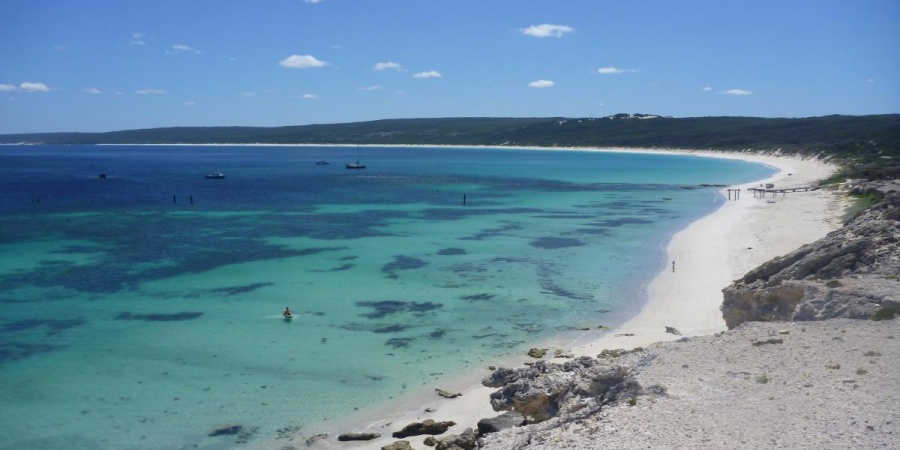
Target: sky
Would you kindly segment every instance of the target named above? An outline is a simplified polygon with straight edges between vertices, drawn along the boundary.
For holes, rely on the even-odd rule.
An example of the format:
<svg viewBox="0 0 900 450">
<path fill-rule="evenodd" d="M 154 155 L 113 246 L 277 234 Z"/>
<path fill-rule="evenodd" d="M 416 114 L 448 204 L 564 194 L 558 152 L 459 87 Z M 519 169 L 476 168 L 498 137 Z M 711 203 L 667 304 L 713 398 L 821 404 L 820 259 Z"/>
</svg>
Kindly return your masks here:
<svg viewBox="0 0 900 450">
<path fill-rule="evenodd" d="M 407 118 L 466 117 L 601 117 L 619 113 L 639 113 L 681 117 L 719 116 L 806 117 L 836 114 L 860 115 L 900 113 L 900 0 L 294 0 L 2 0 L 0 14 L 0 134 L 40 132 L 91 132 L 174 126 L 281 126 Z"/>
</svg>

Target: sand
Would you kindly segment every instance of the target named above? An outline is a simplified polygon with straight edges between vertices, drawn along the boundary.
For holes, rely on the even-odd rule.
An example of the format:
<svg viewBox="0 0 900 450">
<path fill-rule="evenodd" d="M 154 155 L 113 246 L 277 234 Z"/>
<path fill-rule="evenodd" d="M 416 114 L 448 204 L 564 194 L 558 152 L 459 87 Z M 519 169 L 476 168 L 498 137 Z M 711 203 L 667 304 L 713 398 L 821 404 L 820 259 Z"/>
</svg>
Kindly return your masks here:
<svg viewBox="0 0 900 450">
<path fill-rule="evenodd" d="M 746 189 L 772 182 L 778 189 L 813 185 L 834 173 L 836 167 L 815 159 L 697 151 L 683 152 L 703 156 L 739 159 L 767 164 L 780 170 L 770 178 L 728 188 L 741 190 L 740 199 L 728 201 L 715 212 L 694 222 L 673 236 L 667 248 L 670 264 L 647 285 L 648 301 L 638 315 L 592 342 L 564 349 L 578 355 L 596 356 L 603 349 L 632 348 L 689 336 L 710 335 L 727 329 L 719 311 L 722 300 L 721 290 L 753 268 L 777 256 L 783 255 L 820 238 L 839 227 L 844 206 L 839 196 L 830 190 L 790 193 L 784 196 L 756 198 Z M 338 425 L 331 433 L 354 432 L 375 432 L 383 434 L 381 438 L 370 441 L 341 443 L 334 441 L 334 434 L 311 448 L 378 449 L 397 440 L 390 434 L 409 423 L 430 418 L 439 421 L 451 420 L 457 423 L 448 433 L 455 434 L 475 425 L 479 419 L 499 415 L 489 405 L 489 395 L 493 390 L 480 385 L 477 381 L 488 373 L 486 368 L 484 373 L 473 373 L 470 377 L 447 381 L 447 385 L 435 387 L 464 394 L 457 398 L 444 400 L 429 392 L 387 406 L 381 411 L 369 411 L 366 415 L 380 419 L 364 423 Z M 426 448 L 423 443 L 424 436 L 407 438 L 414 448 Z M 530 359 L 524 356 L 517 362 L 504 361 L 502 365 L 517 364 Z M 666 327 L 676 328 L 681 335 L 667 333 Z M 299 442 L 292 442 L 288 445 L 306 445 Z M 675 271 L 671 267 L 671 261 L 675 261 Z"/>
</svg>

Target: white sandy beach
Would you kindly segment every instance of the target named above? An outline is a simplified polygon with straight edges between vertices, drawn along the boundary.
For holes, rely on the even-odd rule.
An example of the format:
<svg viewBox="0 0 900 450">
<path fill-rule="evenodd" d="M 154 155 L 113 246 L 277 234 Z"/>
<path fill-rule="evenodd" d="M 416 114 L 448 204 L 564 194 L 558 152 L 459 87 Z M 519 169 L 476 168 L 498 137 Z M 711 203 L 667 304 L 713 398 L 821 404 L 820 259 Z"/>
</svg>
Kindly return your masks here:
<svg viewBox="0 0 900 450">
<path fill-rule="evenodd" d="M 771 182 L 779 189 L 812 185 L 832 174 L 837 168 L 817 160 L 772 156 L 708 152 L 679 152 L 703 156 L 733 158 L 763 163 L 780 170 L 772 178 L 729 187 L 741 190 L 740 199 L 728 201 L 715 212 L 696 221 L 674 235 L 667 248 L 669 265 L 647 285 L 648 301 L 639 314 L 595 341 L 566 350 L 578 356 L 596 356 L 603 349 L 632 348 L 681 337 L 665 331 L 667 327 L 674 327 L 684 336 L 710 335 L 727 329 L 719 309 L 722 302 L 722 289 L 755 267 L 777 256 L 783 255 L 820 238 L 839 227 L 844 205 L 839 196 L 829 190 L 789 193 L 785 196 L 756 198 L 747 189 Z M 489 405 L 489 395 L 494 389 L 482 387 L 477 381 L 489 372 L 482 372 L 463 379 L 447 380 L 447 384 L 433 387 L 462 393 L 462 397 L 446 400 L 426 391 L 417 398 L 408 398 L 386 407 L 381 411 L 367 411 L 366 416 L 380 418 L 367 423 L 335 424 L 328 439 L 320 441 L 312 448 L 378 449 L 397 440 L 390 434 L 409 423 L 431 418 L 437 421 L 451 420 L 457 423 L 447 434 L 458 434 L 481 419 L 498 415 Z M 381 438 L 365 442 L 335 442 L 336 434 L 346 432 L 375 432 L 383 434 Z M 406 438 L 414 448 L 424 448 L 424 436 Z M 531 359 L 524 355 L 514 364 Z M 675 261 L 675 271 L 671 267 L 671 261 Z M 286 443 L 280 440 L 278 449 Z"/>
</svg>

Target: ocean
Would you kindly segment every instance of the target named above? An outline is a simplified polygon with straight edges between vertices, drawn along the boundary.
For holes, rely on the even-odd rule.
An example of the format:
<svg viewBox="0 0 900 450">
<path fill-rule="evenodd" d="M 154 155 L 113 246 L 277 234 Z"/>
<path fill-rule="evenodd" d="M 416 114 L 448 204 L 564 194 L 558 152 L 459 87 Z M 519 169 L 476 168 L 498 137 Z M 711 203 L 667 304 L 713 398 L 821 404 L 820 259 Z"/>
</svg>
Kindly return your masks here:
<svg viewBox="0 0 900 450">
<path fill-rule="evenodd" d="M 299 436 L 321 424 L 354 414 L 547 341 L 568 342 L 592 337 L 636 314 L 645 300 L 644 285 L 666 265 L 664 248 L 671 235 L 725 202 L 716 185 L 742 183 L 770 176 L 773 168 L 734 160 L 680 155 L 564 150 L 418 147 L 214 146 L 0 146 L 0 449 L 223 449 L 289 434 Z M 211 428 L 237 422 L 244 428 L 238 436 L 208 436 Z M 344 163 L 358 160 L 369 167 L 348 171 Z M 281 318 L 285 306 L 294 310 L 292 321 Z M 203 178 L 215 170 L 226 174 L 224 179 Z"/>
</svg>

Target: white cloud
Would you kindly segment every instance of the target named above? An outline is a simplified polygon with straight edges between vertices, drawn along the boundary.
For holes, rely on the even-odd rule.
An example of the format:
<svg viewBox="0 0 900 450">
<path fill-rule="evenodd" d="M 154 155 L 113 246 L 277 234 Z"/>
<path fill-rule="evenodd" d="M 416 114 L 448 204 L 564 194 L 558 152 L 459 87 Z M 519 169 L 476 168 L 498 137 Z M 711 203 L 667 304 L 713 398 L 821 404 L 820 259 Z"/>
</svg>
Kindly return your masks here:
<svg viewBox="0 0 900 450">
<path fill-rule="evenodd" d="M 91 94 L 102 94 L 102 92 L 100 89 L 96 88 L 84 88 L 83 91 L 88 93 Z"/>
<path fill-rule="evenodd" d="M 598 69 L 597 72 L 602 75 L 616 74 L 633 73 L 640 71 L 640 69 L 625 69 L 614 67 L 604 67 Z"/>
<path fill-rule="evenodd" d="M 20 84 L 19 89 L 26 92 L 46 92 L 50 89 L 43 83 L 24 82 Z"/>
<path fill-rule="evenodd" d="M 0 91 L 14 91 L 16 90 L 16 86 L 11 84 L 0 84 Z"/>
<path fill-rule="evenodd" d="M 729 95 L 737 95 L 741 96 L 752 95 L 752 91 L 741 89 L 731 89 L 724 91 L 720 92 L 720 94 Z"/>
<path fill-rule="evenodd" d="M 529 36 L 540 38 L 555 37 L 559 38 L 565 34 L 574 32 L 575 30 L 571 27 L 564 25 L 542 24 L 540 25 L 536 25 L 520 30 L 522 34 Z"/>
<path fill-rule="evenodd" d="M 132 34 L 132 39 L 130 42 L 131 46 L 132 45 L 142 46 L 145 45 L 145 41 L 142 39 L 144 35 L 143 33 L 137 33 L 137 32 Z"/>
<path fill-rule="evenodd" d="M 875 79 L 873 78 L 868 78 L 866 81 L 869 83 L 874 83 L 875 81 Z"/>
<path fill-rule="evenodd" d="M 307 99 L 314 99 L 318 97 L 317 95 L 308 93 L 302 95 L 302 98 Z"/>
<path fill-rule="evenodd" d="M 392 62 L 379 62 L 374 66 L 373 70 L 380 71 L 389 69 L 398 70 L 398 71 L 402 69 L 402 67 L 400 64 Z"/>
<path fill-rule="evenodd" d="M 316 68 L 326 66 L 330 63 L 319 60 L 310 55 L 292 55 L 287 58 L 279 62 L 280 65 L 287 68 Z"/>
<path fill-rule="evenodd" d="M 713 90 L 713 88 L 711 87 L 705 87 L 701 89 L 701 90 L 705 92 L 709 92 Z"/>
<path fill-rule="evenodd" d="M 370 91 L 378 90 L 383 89 L 383 87 L 379 85 L 370 85 L 372 86 L 362 87 L 358 88 L 359 90 Z"/>
<path fill-rule="evenodd" d="M 413 77 L 418 78 L 440 78 L 443 76 L 437 71 L 425 71 L 414 74 Z"/>
<path fill-rule="evenodd" d="M 171 55 L 183 53 L 192 52 L 196 54 L 201 54 L 201 51 L 195 49 L 187 45 L 181 44 L 175 44 L 170 47 L 172 48 L 164 52 Z"/>
<path fill-rule="evenodd" d="M 196 104 L 196 102 L 192 101 L 185 101 L 183 104 L 186 106 L 195 106 Z"/>
<path fill-rule="evenodd" d="M 315 4 L 321 3 L 324 0 L 304 0 L 306 3 Z"/>
<path fill-rule="evenodd" d="M 528 83 L 530 84 L 527 85 L 532 88 L 546 88 L 553 87 L 555 83 L 553 81 L 547 80 L 539 80 Z"/>
<path fill-rule="evenodd" d="M 135 91 L 136 94 L 145 95 L 151 94 L 156 95 L 160 95 L 165 94 L 165 90 L 159 89 L 143 89 Z"/>
</svg>

